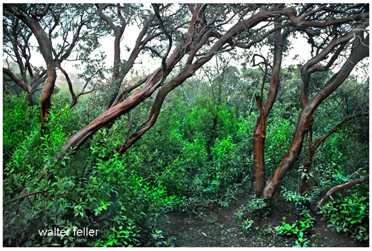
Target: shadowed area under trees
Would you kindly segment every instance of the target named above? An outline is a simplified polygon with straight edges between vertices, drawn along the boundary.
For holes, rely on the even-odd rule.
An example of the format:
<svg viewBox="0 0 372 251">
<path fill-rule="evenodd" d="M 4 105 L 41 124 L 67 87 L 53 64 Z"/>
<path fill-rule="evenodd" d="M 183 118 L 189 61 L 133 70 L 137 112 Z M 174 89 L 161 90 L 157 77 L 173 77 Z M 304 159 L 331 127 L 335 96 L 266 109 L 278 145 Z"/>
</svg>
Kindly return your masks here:
<svg viewBox="0 0 372 251">
<path fill-rule="evenodd" d="M 190 216 L 224 225 L 223 220 L 212 220 L 222 214 L 228 221 L 229 231 L 223 235 L 244 236 L 235 242 L 237 246 L 320 246 L 324 244 L 317 240 L 326 228 L 351 238 L 344 246 L 366 246 L 369 240 L 369 75 L 368 68 L 369 46 L 369 4 L 105 4 L 3 4 L 3 11 L 3 236 L 3 246 L 183 246 L 194 233 L 186 233 L 185 240 L 177 242 L 179 227 L 168 227 Z M 234 246 L 212 230 L 206 234 L 195 222 L 204 238 L 200 238 L 200 246 Z M 209 220 L 202 216 L 208 209 L 213 209 Z M 264 240 L 259 242 L 253 236 L 262 235 Z M 69 72 L 72 64 L 78 73 Z M 234 228 L 231 213 L 236 221 Z M 114 62 L 106 61 L 108 55 Z"/>
</svg>

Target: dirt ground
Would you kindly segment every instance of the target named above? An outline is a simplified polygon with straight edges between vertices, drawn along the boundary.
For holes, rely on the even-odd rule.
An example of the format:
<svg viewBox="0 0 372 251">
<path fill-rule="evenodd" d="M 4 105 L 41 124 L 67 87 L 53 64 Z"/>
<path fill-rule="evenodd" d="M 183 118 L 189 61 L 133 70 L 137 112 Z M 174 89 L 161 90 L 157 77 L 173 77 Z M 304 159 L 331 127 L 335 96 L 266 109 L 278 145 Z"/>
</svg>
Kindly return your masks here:
<svg viewBox="0 0 372 251">
<path fill-rule="evenodd" d="M 220 208 L 206 209 L 196 214 L 189 214 L 177 212 L 171 212 L 167 214 L 168 220 L 159 228 L 163 231 L 163 235 L 166 239 L 171 237 L 173 239 L 172 244 L 178 247 L 291 247 L 295 245 L 295 237 L 281 237 L 275 233 L 275 227 L 281 225 L 283 221 L 283 217 L 286 217 L 286 223 L 294 223 L 298 216 L 289 212 L 280 212 L 284 210 L 276 208 L 268 219 L 262 220 L 256 217 L 252 217 L 245 213 L 240 219 L 236 214 L 237 210 L 248 201 L 241 199 L 232 204 L 227 208 Z M 361 243 L 354 241 L 343 233 L 338 233 L 333 231 L 327 227 L 327 223 L 320 220 L 320 217 L 315 215 L 315 222 L 313 230 L 308 235 L 309 242 L 308 247 L 368 247 L 369 243 Z M 248 218 L 255 221 L 251 227 L 252 230 L 249 235 L 242 230 L 242 221 Z"/>
</svg>

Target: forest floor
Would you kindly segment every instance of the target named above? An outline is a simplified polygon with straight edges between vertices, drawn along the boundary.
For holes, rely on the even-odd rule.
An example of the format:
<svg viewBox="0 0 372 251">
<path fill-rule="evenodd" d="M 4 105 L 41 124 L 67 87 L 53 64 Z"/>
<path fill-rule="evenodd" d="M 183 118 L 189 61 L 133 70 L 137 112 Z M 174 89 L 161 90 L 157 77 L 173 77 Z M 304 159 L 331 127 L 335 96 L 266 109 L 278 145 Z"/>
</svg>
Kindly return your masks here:
<svg viewBox="0 0 372 251">
<path fill-rule="evenodd" d="M 251 216 L 246 213 L 239 219 L 236 214 L 237 210 L 246 204 L 247 200 L 243 198 L 238 200 L 227 208 L 213 208 L 206 209 L 195 214 L 190 214 L 178 212 L 171 212 L 167 214 L 168 220 L 161 226 L 162 234 L 166 239 L 171 238 L 176 239 L 171 242 L 178 247 L 291 247 L 295 245 L 295 237 L 282 237 L 275 233 L 275 227 L 282 225 L 283 217 L 286 217 L 285 222 L 290 224 L 296 221 L 299 217 L 293 213 L 285 212 L 279 208 L 273 208 L 273 212 L 268 219 L 264 220 Z M 316 215 L 314 227 L 311 231 L 308 237 L 309 240 L 308 247 L 367 247 L 369 242 L 361 243 L 355 241 L 343 233 L 335 232 L 328 228 L 326 222 L 320 220 L 321 217 Z M 242 221 L 248 218 L 254 221 L 250 234 L 245 233 L 242 228 Z"/>
</svg>

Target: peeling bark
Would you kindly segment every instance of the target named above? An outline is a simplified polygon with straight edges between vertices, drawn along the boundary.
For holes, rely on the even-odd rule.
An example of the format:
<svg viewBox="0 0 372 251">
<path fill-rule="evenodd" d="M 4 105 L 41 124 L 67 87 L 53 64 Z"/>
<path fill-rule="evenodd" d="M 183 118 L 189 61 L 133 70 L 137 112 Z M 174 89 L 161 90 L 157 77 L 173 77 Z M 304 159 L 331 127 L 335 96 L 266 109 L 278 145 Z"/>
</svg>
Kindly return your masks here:
<svg viewBox="0 0 372 251">
<path fill-rule="evenodd" d="M 236 46 L 247 49 L 267 38 L 270 34 L 274 34 L 274 59 L 269 92 L 265 103 L 263 103 L 263 90 L 257 101 L 260 112 L 254 131 L 254 170 L 257 196 L 270 199 L 273 195 L 276 188 L 298 157 L 306 134 L 310 128 L 313 113 L 323 100 L 339 87 L 348 76 L 356 63 L 368 55 L 369 36 L 363 38 L 362 34 L 368 23 L 362 20 L 369 17 L 369 13 L 364 13 L 345 18 L 318 21 L 310 16 L 324 10 L 318 9 L 308 12 L 304 11 L 297 16 L 295 8 L 280 9 L 282 5 L 264 8 L 258 5 L 248 5 L 242 9 L 244 13 L 235 24 L 222 34 L 219 26 L 214 24 L 218 20 L 207 20 L 204 12 L 209 4 L 199 4 L 195 7 L 188 5 L 192 15 L 187 32 L 168 59 L 163 58 L 162 65 L 150 75 L 122 92 L 115 101 L 119 101 L 124 94 L 142 85 L 140 89 L 118 104 L 109 105 L 109 109 L 68 139 L 63 149 L 64 154 L 72 148 L 77 149 L 98 130 L 128 112 L 153 94 L 156 90 L 160 88 L 148 117 L 134 133 L 125 139 L 124 145 L 118 146 L 115 150 L 122 153 L 128 149 L 147 131 L 153 126 L 157 119 L 164 100 L 168 93 L 181 84 L 201 67 L 217 54 L 231 50 Z M 300 115 L 290 148 L 275 172 L 265 181 L 264 151 L 267 119 L 277 95 L 282 58 L 283 42 L 289 33 L 289 28 L 310 34 L 315 34 L 314 27 L 321 28 L 358 21 L 356 29 L 342 36 L 337 37 L 318 54 L 302 67 L 301 72 L 302 87 L 301 92 L 301 103 L 302 111 Z M 48 79 L 40 99 L 42 114 L 42 132 L 45 124 L 56 77 L 55 66 L 52 56 L 53 51 L 50 39 L 37 21 L 47 12 L 50 5 L 46 5 L 44 11 L 28 16 L 20 13 L 9 4 L 4 4 L 4 8 L 10 11 L 28 25 L 37 39 L 43 56 L 47 65 Z M 133 64 L 138 54 L 150 40 L 166 32 L 164 31 L 145 37 L 155 15 L 146 23 L 137 40 L 135 47 L 128 60 L 128 68 L 119 74 L 120 52 L 120 40 L 125 28 L 126 22 L 120 12 L 120 5 L 117 4 L 117 14 L 121 21 L 121 26 L 117 27 L 97 8 L 101 17 L 115 31 L 114 79 L 118 86 Z M 355 37 L 353 48 L 347 61 L 339 72 L 333 76 L 319 93 L 309 100 L 308 89 L 310 77 L 313 72 L 327 70 L 331 67 L 348 43 Z M 262 31 L 262 35 L 250 41 L 251 29 L 259 25 L 264 21 L 270 22 L 274 19 L 274 28 L 268 31 L 258 28 L 252 32 L 258 34 Z M 180 70 L 178 75 L 165 84 L 163 82 L 176 66 L 188 54 L 184 68 Z M 336 51 L 326 65 L 322 67 L 315 65 L 329 56 Z M 238 12 L 232 16 L 240 16 Z"/>
<path fill-rule="evenodd" d="M 103 14 L 102 9 L 101 9 L 99 4 L 96 4 L 97 10 L 99 15 L 102 20 L 108 24 L 110 28 L 114 31 L 115 38 L 114 43 L 114 62 L 113 81 L 114 81 L 113 85 L 114 93 L 109 99 L 109 101 L 107 105 L 106 104 L 107 108 L 110 108 L 120 88 L 122 80 L 119 77 L 121 58 L 120 41 L 124 33 L 127 23 L 121 13 L 120 4 L 117 4 L 117 14 L 120 19 L 121 23 L 119 27 L 115 26 L 115 25 L 110 18 Z"/>
<path fill-rule="evenodd" d="M 235 37 L 238 32 L 244 30 L 248 27 L 251 28 L 279 11 L 269 11 L 265 10 L 253 16 L 244 21 L 240 21 L 228 30 L 225 35 L 218 39 L 204 56 L 193 62 L 197 52 L 206 42 L 212 36 L 212 32 L 205 32 L 203 36 L 198 36 L 195 24 L 200 21 L 199 15 L 203 15 L 201 11 L 206 5 L 198 4 L 191 19 L 189 28 L 187 34 L 189 35 L 184 39 L 182 43 L 175 48 L 173 53 L 166 62 L 166 76 L 170 73 L 178 62 L 185 56 L 187 51 L 189 51 L 189 56 L 185 68 L 173 79 L 159 90 L 158 96 L 155 100 L 152 109 L 148 118 L 129 138 L 123 145 L 114 150 L 124 152 L 135 142 L 155 123 L 163 101 L 168 92 L 172 90 L 177 86 L 181 84 L 194 73 L 203 65 L 209 61 L 224 45 L 228 43 L 231 38 Z M 150 96 L 161 85 L 160 80 L 164 78 L 163 66 L 149 76 L 142 88 L 120 103 L 112 107 L 94 120 L 90 124 L 73 135 L 69 138 L 63 150 L 67 151 L 71 148 L 77 149 L 100 128 L 113 121 L 122 115 L 128 112 Z"/>
<path fill-rule="evenodd" d="M 260 116 L 257 118 L 257 122 L 256 125 L 254 129 L 254 139 L 253 143 L 254 161 L 254 169 L 255 183 L 256 197 L 260 197 L 262 193 L 266 183 L 265 178 L 265 169 L 264 171 L 265 163 L 264 159 L 265 141 L 265 135 L 263 131 L 262 130 L 261 122 L 262 120 Z"/>
</svg>

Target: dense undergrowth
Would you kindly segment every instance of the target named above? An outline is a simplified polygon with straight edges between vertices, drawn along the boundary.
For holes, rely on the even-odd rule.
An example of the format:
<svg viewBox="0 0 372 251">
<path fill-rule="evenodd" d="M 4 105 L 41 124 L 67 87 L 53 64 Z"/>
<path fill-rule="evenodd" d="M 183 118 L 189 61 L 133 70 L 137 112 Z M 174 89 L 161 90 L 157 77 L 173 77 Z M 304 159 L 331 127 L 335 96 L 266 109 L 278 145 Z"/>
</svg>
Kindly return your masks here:
<svg viewBox="0 0 372 251">
<path fill-rule="evenodd" d="M 70 109 L 66 93 L 62 92 L 54 96 L 45 137 L 40 136 L 40 115 L 37 106 L 28 106 L 25 96 L 17 97 L 9 95 L 4 96 L 3 109 L 3 153 L 4 169 L 3 192 L 4 246 L 164 246 L 167 242 L 161 239 L 162 235 L 158 227 L 167 212 L 174 210 L 192 213 L 209 206 L 226 207 L 237 197 L 248 193 L 253 187 L 252 131 L 258 114 L 254 111 L 241 109 L 233 102 L 219 102 L 204 93 L 195 96 L 191 103 L 186 103 L 185 99 L 180 98 L 187 89 L 182 89 L 171 95 L 172 102 L 165 104 L 154 127 L 123 155 L 113 154 L 112 150 L 125 140 L 129 126 L 124 118 L 118 120 L 109 127 L 102 128 L 79 149 L 64 155 L 61 150 L 66 140 L 80 128 L 90 122 L 83 110 L 90 100 L 83 100 L 78 108 Z M 300 196 L 294 193 L 297 188 L 299 163 L 287 174 L 281 196 L 305 208 L 306 203 L 317 203 L 328 190 L 349 180 L 348 175 L 368 162 L 368 143 L 362 140 L 360 134 L 350 133 L 350 128 L 331 135 L 314 157 L 307 196 Z M 331 228 L 348 234 L 357 241 L 368 241 L 369 201 L 368 183 L 363 183 L 345 192 L 333 195 L 336 199 L 325 205 L 321 212 Z M 268 176 L 278 166 L 289 146 L 298 110 L 291 100 L 274 105 L 272 116 L 268 118 L 265 162 Z M 298 246 L 306 246 L 305 233 L 311 228 L 312 218 L 309 211 L 301 211 L 304 218 L 302 228 L 298 229 L 298 224 L 284 222 L 277 230 L 279 235 L 298 235 Z M 269 216 L 266 205 L 259 199 L 252 199 L 247 205 L 253 215 Z M 329 120 L 314 125 L 314 129 L 321 128 L 319 135 L 327 130 Z M 133 111 L 131 115 L 146 116 L 145 106 Z M 132 119 L 133 129 L 141 122 Z M 300 158 L 306 159 L 306 146 Z M 47 169 L 47 173 L 40 173 L 43 168 Z M 45 178 L 53 173 L 51 180 Z"/>
</svg>

